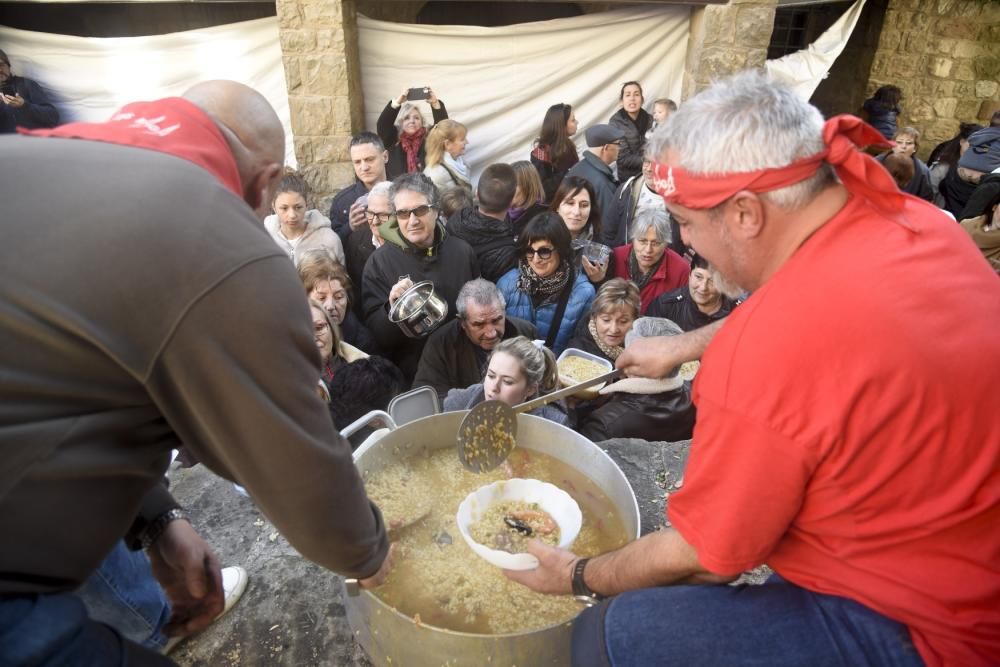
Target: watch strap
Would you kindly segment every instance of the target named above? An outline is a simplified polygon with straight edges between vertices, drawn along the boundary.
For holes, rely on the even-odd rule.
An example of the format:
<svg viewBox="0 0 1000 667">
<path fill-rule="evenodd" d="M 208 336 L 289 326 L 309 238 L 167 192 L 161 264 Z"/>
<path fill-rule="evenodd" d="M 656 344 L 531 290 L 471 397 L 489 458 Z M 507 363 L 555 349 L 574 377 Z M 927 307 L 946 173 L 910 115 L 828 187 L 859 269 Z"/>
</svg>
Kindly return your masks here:
<svg viewBox="0 0 1000 667">
<path fill-rule="evenodd" d="M 143 549 L 147 549 L 153 545 L 162 535 L 170 522 L 177 520 L 189 520 L 184 512 L 178 508 L 174 508 L 165 512 L 149 523 L 140 534 L 138 537 Z"/>
<path fill-rule="evenodd" d="M 584 577 L 584 571 L 590 558 L 580 558 L 574 566 L 572 581 L 572 588 L 574 596 L 579 600 L 588 604 L 594 604 L 599 601 L 603 600 L 607 597 L 590 589 L 585 582 Z"/>
</svg>

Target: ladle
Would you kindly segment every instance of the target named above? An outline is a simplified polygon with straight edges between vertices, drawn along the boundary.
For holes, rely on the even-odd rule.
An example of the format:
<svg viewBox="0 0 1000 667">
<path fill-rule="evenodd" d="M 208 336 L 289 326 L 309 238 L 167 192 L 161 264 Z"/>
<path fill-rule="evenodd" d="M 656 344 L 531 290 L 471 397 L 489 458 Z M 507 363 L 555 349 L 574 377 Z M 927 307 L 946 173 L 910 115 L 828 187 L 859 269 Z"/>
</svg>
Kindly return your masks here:
<svg viewBox="0 0 1000 667">
<path fill-rule="evenodd" d="M 513 407 L 499 400 L 488 400 L 474 406 L 461 422 L 457 437 L 457 449 L 459 458 L 464 467 L 478 473 L 491 471 L 505 461 L 516 444 L 517 426 L 516 414 L 527 412 L 585 389 L 617 378 L 621 372 L 617 369 L 612 371 L 520 404 Z"/>
</svg>

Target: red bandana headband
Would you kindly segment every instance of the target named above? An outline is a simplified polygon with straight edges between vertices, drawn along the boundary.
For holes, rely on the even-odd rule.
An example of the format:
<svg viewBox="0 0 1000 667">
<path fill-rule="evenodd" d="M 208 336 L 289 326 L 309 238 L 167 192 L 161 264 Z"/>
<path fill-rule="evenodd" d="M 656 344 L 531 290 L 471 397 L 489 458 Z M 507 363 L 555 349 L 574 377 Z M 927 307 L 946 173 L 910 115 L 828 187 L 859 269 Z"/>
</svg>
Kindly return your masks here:
<svg viewBox="0 0 1000 667">
<path fill-rule="evenodd" d="M 813 175 L 824 162 L 832 165 L 844 186 L 853 194 L 865 197 L 877 207 L 888 212 L 902 210 L 905 199 L 890 174 L 876 159 L 856 149 L 868 145 L 891 146 L 879 132 L 855 116 L 839 115 L 827 121 L 824 126 L 823 137 L 826 148 L 817 154 L 800 159 L 786 166 L 739 173 L 717 174 L 693 174 L 677 166 L 670 167 L 655 161 L 653 167 L 653 188 L 669 203 L 674 203 L 693 209 L 713 208 L 743 190 L 758 193 L 768 192 L 800 182 Z"/>
<path fill-rule="evenodd" d="M 200 108 L 184 98 L 174 97 L 153 101 L 128 104 L 115 113 L 110 120 L 102 123 L 75 122 L 51 129 L 37 130 L 17 129 L 23 134 L 31 135 L 83 139 L 137 147 L 167 153 L 189 161 L 212 173 L 226 188 L 242 199 L 243 195 L 238 168 L 225 138 L 213 120 Z"/>
</svg>

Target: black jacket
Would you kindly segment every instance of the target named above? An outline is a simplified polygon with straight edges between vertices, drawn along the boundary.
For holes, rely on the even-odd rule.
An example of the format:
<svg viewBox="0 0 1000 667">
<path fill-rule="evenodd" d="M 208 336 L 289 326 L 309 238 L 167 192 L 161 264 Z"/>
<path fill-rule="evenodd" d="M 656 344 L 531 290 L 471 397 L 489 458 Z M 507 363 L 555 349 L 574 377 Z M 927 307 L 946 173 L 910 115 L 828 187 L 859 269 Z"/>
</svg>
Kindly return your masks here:
<svg viewBox="0 0 1000 667">
<path fill-rule="evenodd" d="M 382 111 L 377 121 L 377 133 L 389 153 L 389 159 L 386 166 L 387 178 L 391 180 L 407 172 L 407 165 L 406 156 L 399 142 L 399 137 L 395 122 L 400 108 L 393 108 L 391 100 Z M 433 125 L 449 117 L 444 103 L 440 101 L 440 109 L 432 109 Z M 425 140 L 419 147 L 417 171 L 422 171 L 425 166 Z"/>
<path fill-rule="evenodd" d="M 450 389 L 467 387 L 482 382 L 485 370 L 484 366 L 488 355 L 470 341 L 463 330 L 459 321 L 455 319 L 442 326 L 430 335 L 424 347 L 412 387 L 430 386 L 435 389 L 442 401 Z M 503 337 L 504 340 L 518 336 L 524 336 L 533 340 L 538 338 L 538 331 L 534 325 L 524 320 L 507 316 Z"/>
<path fill-rule="evenodd" d="M 543 186 L 545 201 L 551 203 L 556 191 L 569 170 L 579 162 L 579 156 L 575 154 L 565 156 L 563 160 L 558 163 L 553 163 L 550 155 L 547 160 L 543 156 L 548 155 L 547 146 L 536 146 L 531 150 L 530 161 L 538 173 Z"/>
<path fill-rule="evenodd" d="M 408 275 L 413 282 L 432 281 L 436 291 L 449 305 L 448 319 L 454 318 L 457 293 L 464 284 L 480 275 L 474 251 L 466 242 L 450 234 L 438 223 L 434 245 L 427 251 L 417 249 L 403 241 L 398 228 L 386 224 L 380 228 L 386 242 L 371 255 L 364 268 L 362 283 L 362 301 L 366 324 L 380 347 L 402 370 L 408 385 L 414 376 L 426 338 L 416 339 L 407 337 L 399 327 L 389 319 L 388 295 L 401 276 Z"/>
<path fill-rule="evenodd" d="M 724 318 L 729 315 L 737 303 L 723 295 L 721 308 L 713 315 L 706 315 L 699 310 L 690 295 L 688 285 L 660 295 L 650 304 L 646 313 L 646 317 L 657 317 L 669 319 L 685 331 L 692 331 Z"/>
<path fill-rule="evenodd" d="M 958 175 L 958 163 L 951 165 L 946 175 L 939 184 L 939 191 L 945 202 L 943 208 L 952 213 L 958 220 L 977 186 L 962 180 Z"/>
<path fill-rule="evenodd" d="M 363 272 L 368 259 L 376 249 L 372 242 L 372 234 L 369 227 L 366 225 L 351 232 L 344 246 L 346 267 L 349 276 L 353 284 L 352 310 L 360 316 L 364 317 L 364 310 L 362 304 L 362 290 Z"/>
<path fill-rule="evenodd" d="M 512 229 L 515 241 L 533 217 L 548 211 L 548 205 L 537 203 L 524 210 L 522 214 L 515 219 L 511 219 Z"/>
<path fill-rule="evenodd" d="M 645 145 L 645 136 L 653 123 L 652 116 L 646 111 L 640 108 L 637 119 L 633 121 L 624 109 L 619 109 L 609 120 L 609 124 L 624 131 L 625 135 L 621 142 L 621 146 L 617 162 L 618 180 L 623 182 L 641 172 Z"/>
<path fill-rule="evenodd" d="M 502 276 L 517 265 L 517 252 L 515 248 L 513 230 L 509 221 L 496 219 L 483 214 L 473 207 L 467 207 L 456 212 L 448 221 L 447 226 L 449 233 L 467 242 L 475 252 L 483 278 L 495 283 Z"/>
<path fill-rule="evenodd" d="M 341 334 L 344 341 L 364 352 L 370 355 L 376 354 L 380 354 L 381 350 L 371 333 L 359 318 L 352 310 L 349 309 L 342 323 L 340 324 Z"/>
<path fill-rule="evenodd" d="M 349 214 L 350 208 L 359 197 L 368 193 L 368 189 L 361 182 L 356 180 L 352 185 L 338 192 L 332 200 L 329 217 L 333 231 L 337 233 L 346 249 L 348 239 L 352 232 L 349 221 Z"/>
<path fill-rule="evenodd" d="M 588 310 L 578 321 L 574 334 L 567 344 L 567 348 L 574 348 L 579 349 L 607 360 L 614 364 L 615 360 L 609 358 L 597 344 L 589 330 L 589 325 L 591 318 L 591 312 Z"/>
<path fill-rule="evenodd" d="M 618 392 L 611 394 L 608 402 L 590 412 L 581 422 L 579 430 L 583 436 L 595 442 L 616 438 L 637 438 L 649 441 L 677 441 L 691 438 L 696 415 L 687 383 L 676 389 L 657 394 L 633 394 Z"/>
<path fill-rule="evenodd" d="M 969 198 L 965 206 L 957 217 L 959 221 L 964 219 L 977 217 L 985 214 L 989 212 L 990 205 L 1000 193 L 1000 174 L 987 174 L 982 177 L 980 182 Z"/>
<path fill-rule="evenodd" d="M 16 109 L 5 104 L 0 104 L 0 134 L 14 133 L 17 127 L 24 127 L 30 129 L 38 129 L 55 127 L 59 122 L 59 113 L 41 87 L 33 80 L 18 76 L 11 76 L 8 81 L 3 87 L 3 92 L 9 95 L 18 94 L 26 101 L 22 107 Z"/>
</svg>

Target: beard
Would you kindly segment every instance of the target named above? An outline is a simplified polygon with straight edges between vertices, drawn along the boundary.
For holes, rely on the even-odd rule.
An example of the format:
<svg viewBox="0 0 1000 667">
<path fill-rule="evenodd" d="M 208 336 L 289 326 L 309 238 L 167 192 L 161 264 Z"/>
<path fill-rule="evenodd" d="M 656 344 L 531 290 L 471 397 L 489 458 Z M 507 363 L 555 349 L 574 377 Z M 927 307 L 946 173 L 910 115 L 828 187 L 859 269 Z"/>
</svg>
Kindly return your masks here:
<svg viewBox="0 0 1000 667">
<path fill-rule="evenodd" d="M 736 299 L 746 292 L 745 290 L 727 278 L 713 266 L 711 269 L 712 280 L 714 285 L 722 294 L 731 299 Z"/>
</svg>

